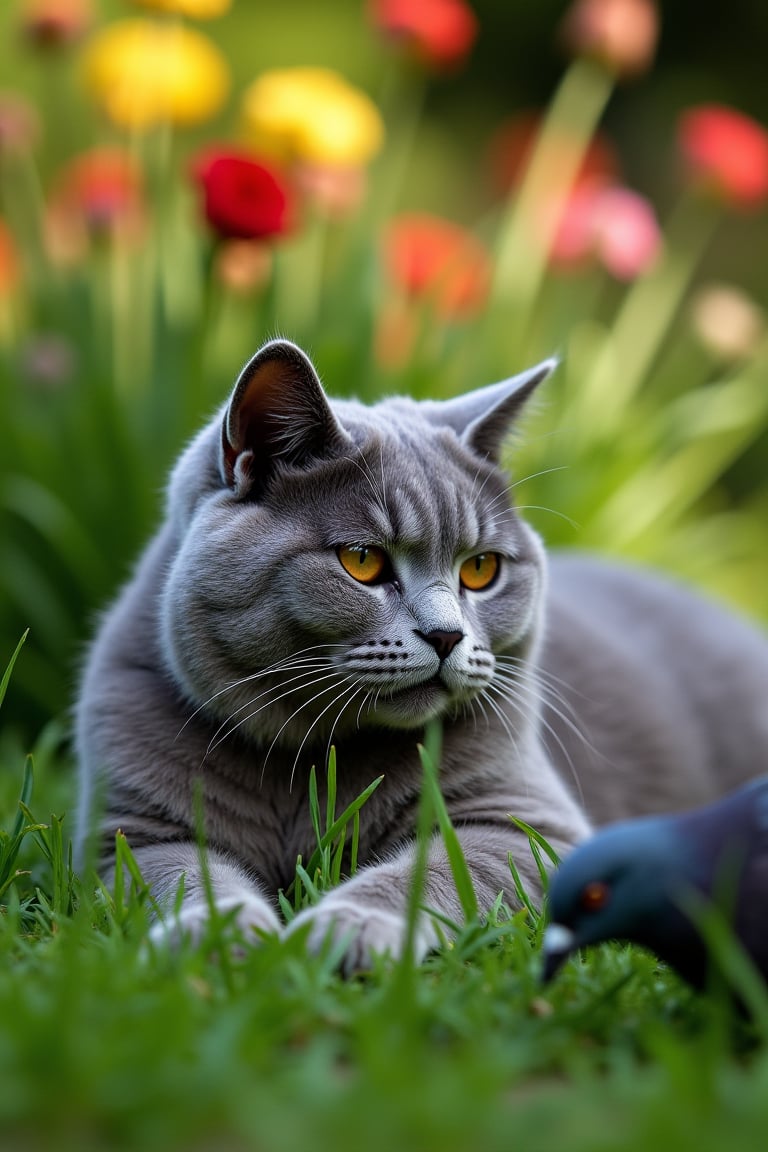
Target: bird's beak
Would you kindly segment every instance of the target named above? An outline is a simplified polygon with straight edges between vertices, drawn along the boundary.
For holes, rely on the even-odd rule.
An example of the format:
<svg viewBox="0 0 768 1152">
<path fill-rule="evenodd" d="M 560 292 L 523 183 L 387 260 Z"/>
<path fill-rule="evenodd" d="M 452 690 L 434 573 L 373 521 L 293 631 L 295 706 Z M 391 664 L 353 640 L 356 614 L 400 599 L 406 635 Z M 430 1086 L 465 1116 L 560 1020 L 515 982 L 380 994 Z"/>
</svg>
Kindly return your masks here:
<svg viewBox="0 0 768 1152">
<path fill-rule="evenodd" d="M 557 923 L 550 923 L 546 928 L 543 939 L 543 946 L 544 964 L 542 974 L 543 982 L 549 982 L 554 976 L 576 946 L 575 933 L 564 925 Z"/>
</svg>

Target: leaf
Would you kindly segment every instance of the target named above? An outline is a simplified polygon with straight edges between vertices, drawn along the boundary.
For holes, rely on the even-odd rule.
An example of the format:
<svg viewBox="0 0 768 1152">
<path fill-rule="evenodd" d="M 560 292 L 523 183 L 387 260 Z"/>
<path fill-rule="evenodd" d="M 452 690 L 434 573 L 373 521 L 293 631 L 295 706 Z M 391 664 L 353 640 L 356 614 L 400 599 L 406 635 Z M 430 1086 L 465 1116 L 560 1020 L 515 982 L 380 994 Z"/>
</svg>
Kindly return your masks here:
<svg viewBox="0 0 768 1152">
<path fill-rule="evenodd" d="M 438 771 L 433 756 L 427 748 L 420 745 L 419 750 L 424 776 L 424 788 L 429 792 L 434 811 L 436 815 L 438 827 L 444 843 L 457 893 L 465 920 L 469 921 L 478 919 L 479 913 L 477 898 L 472 880 L 458 836 L 452 823 L 438 782 Z"/>
<path fill-rule="evenodd" d="M 26 629 L 22 635 L 11 657 L 0 681 L 0 707 L 4 699 L 13 669 L 22 647 L 29 633 L 29 629 Z"/>
</svg>

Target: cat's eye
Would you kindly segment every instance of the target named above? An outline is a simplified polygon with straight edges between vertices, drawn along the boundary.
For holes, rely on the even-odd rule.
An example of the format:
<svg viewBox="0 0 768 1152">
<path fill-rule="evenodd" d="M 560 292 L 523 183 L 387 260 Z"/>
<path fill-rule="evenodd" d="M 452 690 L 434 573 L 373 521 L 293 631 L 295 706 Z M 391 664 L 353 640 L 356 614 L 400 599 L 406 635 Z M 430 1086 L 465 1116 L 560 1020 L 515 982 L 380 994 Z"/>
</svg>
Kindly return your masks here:
<svg viewBox="0 0 768 1152">
<path fill-rule="evenodd" d="M 389 569 L 389 562 L 386 552 L 380 547 L 374 545 L 360 546 L 347 545 L 338 547 L 337 554 L 340 562 L 345 571 L 357 581 L 364 584 L 373 584 L 385 577 Z"/>
<path fill-rule="evenodd" d="M 462 587 L 471 591 L 480 591 L 489 587 L 497 576 L 500 566 L 500 560 L 498 554 L 493 552 L 487 552 L 476 555 L 464 561 L 459 570 L 459 576 Z"/>
</svg>

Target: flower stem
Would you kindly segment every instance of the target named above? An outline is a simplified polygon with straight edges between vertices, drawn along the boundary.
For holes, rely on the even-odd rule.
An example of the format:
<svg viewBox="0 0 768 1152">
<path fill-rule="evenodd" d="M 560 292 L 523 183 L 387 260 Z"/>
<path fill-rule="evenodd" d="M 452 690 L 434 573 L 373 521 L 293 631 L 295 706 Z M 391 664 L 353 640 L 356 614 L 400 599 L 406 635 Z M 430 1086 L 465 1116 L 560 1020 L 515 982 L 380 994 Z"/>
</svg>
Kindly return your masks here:
<svg viewBox="0 0 768 1152">
<path fill-rule="evenodd" d="M 584 400 L 585 406 L 594 412 L 603 436 L 612 434 L 652 368 L 703 254 L 711 239 L 718 216 L 715 201 L 684 197 L 678 205 L 667 227 L 665 247 L 661 259 L 649 273 L 636 281 L 625 297 L 598 357 L 586 388 L 591 401 Z"/>
<path fill-rule="evenodd" d="M 535 143 L 522 183 L 510 202 L 501 226 L 492 300 L 513 310 L 517 333 L 523 333 L 536 302 L 545 275 L 549 253 L 560 223 L 565 206 L 613 87 L 612 75 L 593 61 L 578 58 L 567 70 L 554 96 Z"/>
</svg>

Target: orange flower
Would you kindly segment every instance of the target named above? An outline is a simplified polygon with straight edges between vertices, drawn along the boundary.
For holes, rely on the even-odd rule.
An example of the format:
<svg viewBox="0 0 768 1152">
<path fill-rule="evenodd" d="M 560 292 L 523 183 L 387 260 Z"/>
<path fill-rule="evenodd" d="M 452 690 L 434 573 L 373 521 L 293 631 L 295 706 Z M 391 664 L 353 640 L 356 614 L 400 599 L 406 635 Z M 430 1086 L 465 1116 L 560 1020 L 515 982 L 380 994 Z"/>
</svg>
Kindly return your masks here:
<svg viewBox="0 0 768 1152">
<path fill-rule="evenodd" d="M 645 72 L 652 62 L 658 37 L 658 13 L 654 0 L 577 0 L 566 14 L 562 27 L 563 40 L 574 55 L 582 55 L 595 59 L 618 76 L 632 76 Z"/>
<path fill-rule="evenodd" d="M 56 262 L 65 264 L 75 262 L 84 256 L 91 241 L 99 241 L 104 238 L 123 240 L 134 239 L 141 234 L 144 215 L 143 187 L 141 174 L 130 154 L 117 148 L 99 148 L 83 153 L 74 159 L 60 172 L 49 199 L 47 218 L 47 237 L 51 258 Z"/>
<path fill-rule="evenodd" d="M 21 28 L 26 37 L 35 45 L 42 48 L 54 48 L 67 46 L 80 38 L 89 28 L 93 20 L 93 6 L 91 0 L 24 0 L 20 13 Z"/>
<path fill-rule="evenodd" d="M 453 67 L 462 63 L 472 48 L 477 35 L 477 19 L 472 9 L 462 0 L 370 0 L 369 9 L 371 20 L 382 31 L 405 44 L 422 62 L 437 67 Z"/>
<path fill-rule="evenodd" d="M 16 285 L 19 277 L 19 264 L 15 245 L 10 232 L 4 222 L 0 219 L 0 297 L 8 295 Z"/>
<path fill-rule="evenodd" d="M 428 214 L 402 214 L 391 221 L 384 238 L 385 261 L 392 280 L 409 296 L 430 301 L 438 312 L 446 317 L 467 316 L 478 311 L 485 303 L 490 281 L 490 259 L 485 248 L 470 232 L 453 222 Z"/>
<path fill-rule="evenodd" d="M 721 105 L 701 105 L 688 110 L 680 118 L 678 126 L 678 142 L 683 159 L 694 180 L 705 188 L 711 189 L 731 206 L 749 208 L 761 206 L 768 197 L 768 133 L 758 122 L 735 110 Z"/>
</svg>

